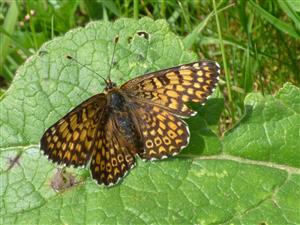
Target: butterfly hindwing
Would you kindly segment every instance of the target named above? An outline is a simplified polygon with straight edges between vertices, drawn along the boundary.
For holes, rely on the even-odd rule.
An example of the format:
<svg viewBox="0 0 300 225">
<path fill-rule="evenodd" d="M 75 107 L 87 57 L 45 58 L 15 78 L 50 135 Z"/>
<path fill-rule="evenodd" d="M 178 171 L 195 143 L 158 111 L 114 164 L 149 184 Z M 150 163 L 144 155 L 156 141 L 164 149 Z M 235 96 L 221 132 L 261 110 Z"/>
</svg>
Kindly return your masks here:
<svg viewBox="0 0 300 225">
<path fill-rule="evenodd" d="M 159 105 L 169 111 L 179 116 L 188 117 L 196 114 L 184 104 L 187 102 L 197 102 L 202 103 L 206 101 L 207 97 L 211 94 L 217 83 L 219 74 L 220 73 L 218 64 L 212 61 L 200 61 L 198 62 L 192 63 L 155 72 L 144 75 L 129 81 L 122 85 L 121 89 L 126 91 L 128 95 L 137 98 L 141 101 L 147 102 L 150 101 Z"/>
<path fill-rule="evenodd" d="M 91 169 L 92 177 L 96 180 L 98 184 L 104 184 L 109 186 L 117 183 L 120 179 L 125 176 L 130 169 L 135 165 L 135 153 L 134 146 L 131 145 L 128 139 L 127 141 L 120 131 L 115 117 L 112 114 L 108 119 L 107 123 L 100 129 L 97 131 L 95 145 L 95 153 L 91 161 Z"/>
<path fill-rule="evenodd" d="M 190 135 L 188 127 L 186 123 L 182 120 L 168 111 L 158 106 L 142 103 L 144 102 L 137 102 L 137 106 L 134 111 L 134 115 L 135 115 L 138 121 L 139 129 L 141 133 L 144 145 L 143 146 L 143 151 L 138 154 L 143 159 L 148 160 L 161 159 L 178 154 L 182 149 L 188 145 Z"/>
<path fill-rule="evenodd" d="M 48 157 L 51 160 L 59 164 L 78 166 L 86 165 L 92 154 L 92 148 L 94 140 L 94 136 L 97 129 L 98 123 L 101 118 L 101 114 L 105 108 L 106 102 L 106 98 L 104 94 L 97 94 L 82 103 L 57 122 L 46 131 L 41 139 L 41 148 Z"/>
</svg>

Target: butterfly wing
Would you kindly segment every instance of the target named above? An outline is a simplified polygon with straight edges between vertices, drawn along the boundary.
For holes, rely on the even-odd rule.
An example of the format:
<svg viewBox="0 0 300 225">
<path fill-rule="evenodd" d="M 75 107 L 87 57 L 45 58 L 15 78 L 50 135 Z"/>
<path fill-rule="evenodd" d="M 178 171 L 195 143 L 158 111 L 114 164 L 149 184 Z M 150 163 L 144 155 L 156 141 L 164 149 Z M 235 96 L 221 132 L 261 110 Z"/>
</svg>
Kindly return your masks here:
<svg viewBox="0 0 300 225">
<path fill-rule="evenodd" d="M 91 161 L 91 169 L 92 177 L 96 180 L 98 184 L 103 184 L 109 186 L 116 184 L 121 178 L 125 176 L 130 169 L 134 167 L 135 163 L 136 146 L 131 140 L 133 139 L 127 139 L 122 130 L 120 130 L 120 124 L 118 120 L 114 114 L 110 114 L 108 117 L 107 122 L 97 131 L 95 145 L 96 150 Z M 124 111 L 120 118 L 129 118 L 128 112 Z M 131 133 L 132 127 L 126 127 L 126 129 L 129 129 L 129 133 Z"/>
<path fill-rule="evenodd" d="M 105 94 L 97 94 L 82 103 L 57 122 L 46 131 L 41 139 L 41 148 L 46 156 L 54 162 L 61 164 L 72 165 L 76 167 L 79 166 L 86 165 L 90 158 L 93 152 L 94 138 L 98 125 L 106 105 L 107 100 Z"/>
<path fill-rule="evenodd" d="M 162 70 L 157 72 L 147 74 L 134 79 L 127 82 L 121 86 L 121 89 L 127 93 L 127 95 L 138 99 L 146 103 L 150 101 L 153 104 L 161 106 L 164 109 L 180 116 L 187 117 L 197 114 L 185 105 L 186 102 L 197 102 L 201 103 L 205 102 L 207 98 L 213 91 L 217 83 L 220 70 L 219 65 L 213 61 L 200 61 L 193 63 L 187 64 L 180 66 Z"/>
<path fill-rule="evenodd" d="M 133 114 L 138 122 L 137 126 L 141 134 L 141 138 L 144 144 L 143 151 L 138 152 L 139 156 L 143 159 L 148 160 L 161 159 L 178 154 L 182 149 L 188 145 L 190 135 L 189 130 L 187 124 L 183 120 L 161 107 L 149 104 L 142 102 L 136 101 L 133 110 Z"/>
</svg>

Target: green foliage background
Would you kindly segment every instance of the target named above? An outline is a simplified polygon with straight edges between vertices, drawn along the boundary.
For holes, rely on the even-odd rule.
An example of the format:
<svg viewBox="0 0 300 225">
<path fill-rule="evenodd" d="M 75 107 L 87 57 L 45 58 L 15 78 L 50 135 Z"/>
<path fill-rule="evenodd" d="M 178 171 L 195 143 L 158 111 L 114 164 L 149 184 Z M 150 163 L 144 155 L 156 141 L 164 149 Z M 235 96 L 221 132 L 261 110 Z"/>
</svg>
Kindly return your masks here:
<svg viewBox="0 0 300 225">
<path fill-rule="evenodd" d="M 299 224 L 300 192 L 299 165 L 300 137 L 300 90 L 297 86 L 299 82 L 299 31 L 299 5 L 292 1 L 270 1 L 264 4 L 253 1 L 239 1 L 235 6 L 226 1 L 214 2 L 187 1 L 181 2 L 162 1 L 153 4 L 147 1 L 94 1 L 71 1 L 42 4 L 28 1 L 25 6 L 27 14 L 33 8 L 37 13 L 22 27 L 16 28 L 16 22 L 23 20 L 20 13 L 23 6 L 20 2 L 2 3 L 1 10 L 6 13 L 1 30 L 1 73 L 5 85 L 12 83 L 8 89 L 4 86 L 0 102 L 0 193 L 1 197 L 0 210 L 1 224 L 148 224 L 152 223 L 169 224 Z M 138 166 L 118 186 L 111 188 L 100 187 L 91 180 L 88 169 L 67 169 L 67 179 L 74 176 L 77 183 L 70 187 L 68 181 L 61 180 L 55 165 L 40 153 L 38 142 L 44 130 L 75 106 L 88 97 L 103 90 L 103 83 L 96 75 L 67 60 L 64 55 L 70 54 L 106 77 L 113 46 L 112 40 L 117 33 L 120 39 L 116 52 L 116 65 L 112 70 L 113 78 L 118 84 L 144 73 L 204 58 L 216 59 L 221 63 L 223 73 L 218 90 L 205 106 L 192 105 L 198 112 L 197 116 L 188 120 L 192 136 L 190 144 L 178 157 L 158 162 L 138 162 Z M 90 23 L 84 28 L 76 28 L 59 37 L 54 37 L 93 18 L 104 20 Z M 149 17 L 140 20 L 124 19 L 107 22 L 120 16 L 140 17 L 145 14 Z M 142 30 L 150 34 L 150 41 L 136 34 Z M 14 71 L 28 55 L 32 55 L 18 70 L 14 77 Z M 53 182 L 58 182 L 60 189 L 57 193 L 53 188 Z M 52 19 L 41 19 L 42 15 Z M 212 13 L 217 11 L 218 19 Z M 42 43 L 53 38 L 50 42 Z"/>
</svg>

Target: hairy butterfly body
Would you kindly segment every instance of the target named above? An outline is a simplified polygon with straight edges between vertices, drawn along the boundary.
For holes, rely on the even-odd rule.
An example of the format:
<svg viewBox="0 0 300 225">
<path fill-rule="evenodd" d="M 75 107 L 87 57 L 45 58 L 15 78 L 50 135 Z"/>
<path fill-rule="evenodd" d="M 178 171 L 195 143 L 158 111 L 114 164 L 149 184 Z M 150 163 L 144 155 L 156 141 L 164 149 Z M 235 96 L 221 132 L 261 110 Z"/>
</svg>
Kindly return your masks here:
<svg viewBox="0 0 300 225">
<path fill-rule="evenodd" d="M 190 134 L 186 123 L 180 118 L 194 116 L 196 113 L 184 104 L 190 102 L 204 103 L 217 84 L 220 69 L 218 63 L 211 61 L 199 61 L 143 75 L 127 82 L 118 88 L 114 83 L 108 80 L 104 93 L 93 96 L 82 103 L 49 128 L 44 134 L 41 140 L 41 148 L 51 161 L 70 166 L 84 166 L 90 163 L 91 174 L 98 184 L 115 185 L 135 164 L 135 157 L 138 156 L 145 160 L 161 159 L 178 154 L 181 150 L 188 145 Z"/>
</svg>

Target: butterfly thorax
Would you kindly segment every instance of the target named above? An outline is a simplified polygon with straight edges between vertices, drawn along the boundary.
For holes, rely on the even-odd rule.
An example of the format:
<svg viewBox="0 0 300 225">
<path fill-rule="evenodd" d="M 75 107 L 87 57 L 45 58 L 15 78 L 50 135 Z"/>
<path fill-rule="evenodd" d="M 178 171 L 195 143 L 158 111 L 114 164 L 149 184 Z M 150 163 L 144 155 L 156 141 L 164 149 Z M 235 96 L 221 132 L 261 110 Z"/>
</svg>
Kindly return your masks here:
<svg viewBox="0 0 300 225">
<path fill-rule="evenodd" d="M 114 129 L 118 130 L 123 136 L 133 151 L 137 152 L 140 151 L 141 144 L 140 135 L 138 131 L 136 121 L 135 121 L 131 112 L 133 106 L 131 102 L 129 102 L 125 95 L 121 90 L 117 88 L 112 88 L 114 89 L 109 90 L 107 94 L 107 108 L 109 116 L 114 122 Z"/>
</svg>

